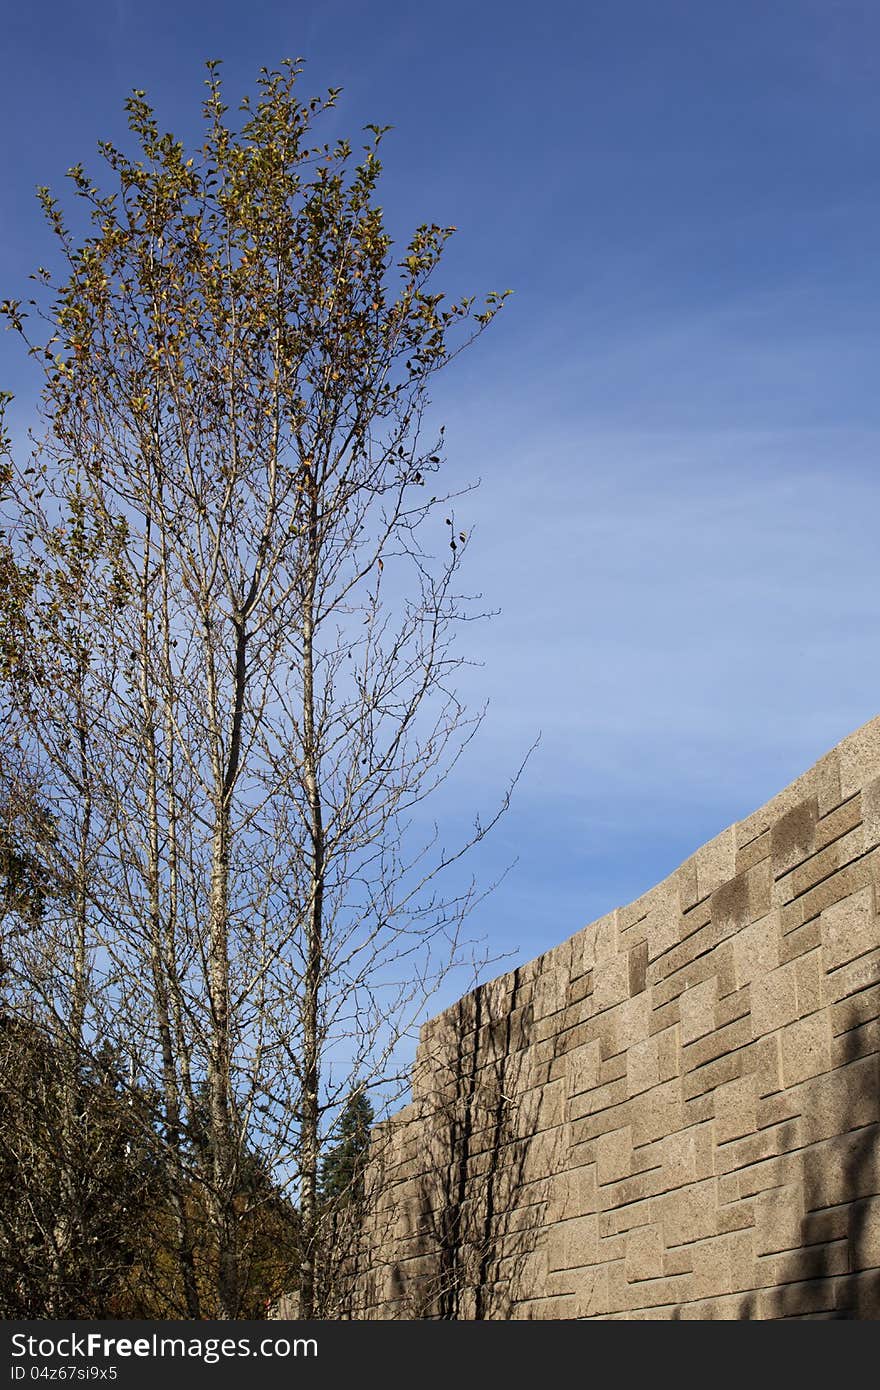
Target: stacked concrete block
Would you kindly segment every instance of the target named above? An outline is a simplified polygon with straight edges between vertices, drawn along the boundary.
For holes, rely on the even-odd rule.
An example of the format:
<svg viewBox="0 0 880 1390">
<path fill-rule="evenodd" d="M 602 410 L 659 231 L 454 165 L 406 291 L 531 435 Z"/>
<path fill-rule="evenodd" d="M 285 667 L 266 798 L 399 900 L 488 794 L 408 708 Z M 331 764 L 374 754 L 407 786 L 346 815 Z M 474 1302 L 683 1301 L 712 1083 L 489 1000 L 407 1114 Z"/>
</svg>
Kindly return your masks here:
<svg viewBox="0 0 880 1390">
<path fill-rule="evenodd" d="M 764 807 L 711 841 L 660 885 L 529 964 L 466 997 L 422 1030 L 411 1105 L 376 1133 L 370 1172 L 373 1204 L 364 1234 L 357 1315 L 384 1318 L 866 1318 L 880 1311 L 880 719 L 854 734 Z"/>
</svg>

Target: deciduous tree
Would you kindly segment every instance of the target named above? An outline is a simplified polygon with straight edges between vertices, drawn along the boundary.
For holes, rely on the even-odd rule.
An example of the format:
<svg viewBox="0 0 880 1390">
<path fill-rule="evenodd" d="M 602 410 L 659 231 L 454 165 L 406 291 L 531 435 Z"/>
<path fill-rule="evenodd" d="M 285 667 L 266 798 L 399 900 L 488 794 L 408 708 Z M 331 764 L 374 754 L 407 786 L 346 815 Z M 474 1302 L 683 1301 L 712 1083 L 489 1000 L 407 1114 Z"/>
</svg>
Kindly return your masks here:
<svg viewBox="0 0 880 1390">
<path fill-rule="evenodd" d="M 78 165 L 69 177 L 90 222 L 80 233 L 47 188 L 39 196 L 56 241 L 56 270 L 39 270 L 36 302 L 2 306 L 44 373 L 44 433 L 31 458 L 7 463 L 7 550 L 21 580 L 5 619 L 7 725 L 16 750 L 38 771 L 67 884 L 39 941 L 29 936 L 14 957 L 13 1004 L 39 1004 L 74 1056 L 101 1035 L 127 1060 L 133 1084 L 155 1097 L 184 1316 L 240 1316 L 254 1188 L 242 1177 L 252 1156 L 297 1199 L 297 1284 L 305 1317 L 318 1311 L 314 1262 L 322 1228 L 319 1183 L 325 1128 L 356 1078 L 374 1088 L 458 949 L 473 888 L 443 891 L 439 876 L 484 835 L 507 802 L 452 850 L 431 830 L 418 839 L 421 806 L 447 775 L 480 723 L 456 694 L 456 628 L 476 612 L 458 586 L 466 540 L 442 481 L 442 437 L 424 435 L 431 379 L 492 320 L 505 296 L 449 301 L 433 285 L 452 227 L 420 225 L 402 251 L 394 251 L 378 201 L 382 128 L 372 126 L 357 158 L 344 138 L 323 144 L 313 131 L 339 94 L 301 100 L 299 63 L 260 73 L 257 95 L 230 118 L 216 63 L 209 64 L 203 143 L 192 150 L 161 129 L 143 91 L 126 103 L 134 153 L 103 143 L 104 186 Z M 196 1273 L 196 1248 L 214 1251 L 213 1299 Z"/>
</svg>

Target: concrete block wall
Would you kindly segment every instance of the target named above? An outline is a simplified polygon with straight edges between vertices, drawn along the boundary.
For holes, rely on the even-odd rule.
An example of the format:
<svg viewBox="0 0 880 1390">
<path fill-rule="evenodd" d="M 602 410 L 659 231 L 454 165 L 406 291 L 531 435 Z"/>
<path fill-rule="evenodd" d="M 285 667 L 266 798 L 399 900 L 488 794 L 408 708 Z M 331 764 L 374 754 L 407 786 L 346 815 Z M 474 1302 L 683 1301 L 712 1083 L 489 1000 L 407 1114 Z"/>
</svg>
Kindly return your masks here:
<svg viewBox="0 0 880 1390">
<path fill-rule="evenodd" d="M 483 986 L 423 1028 L 410 1106 L 376 1131 L 369 1173 L 372 1206 L 364 1232 L 354 1316 L 373 1318 L 863 1318 L 880 1316 L 880 730 L 879 718 L 855 733 L 761 809 L 715 838 L 645 896 L 597 921 L 535 961 Z"/>
</svg>

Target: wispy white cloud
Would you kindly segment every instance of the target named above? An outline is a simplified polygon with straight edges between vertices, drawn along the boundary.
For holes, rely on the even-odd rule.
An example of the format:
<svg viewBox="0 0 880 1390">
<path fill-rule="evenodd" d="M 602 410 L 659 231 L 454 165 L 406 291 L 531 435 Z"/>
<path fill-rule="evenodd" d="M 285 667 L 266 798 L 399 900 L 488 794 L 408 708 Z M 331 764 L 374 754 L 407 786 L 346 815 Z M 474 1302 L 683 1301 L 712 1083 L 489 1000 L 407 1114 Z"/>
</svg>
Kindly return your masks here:
<svg viewBox="0 0 880 1390">
<path fill-rule="evenodd" d="M 509 377 L 462 383 L 458 396 L 437 405 L 449 421 L 450 448 L 461 477 L 482 473 L 484 486 L 465 503 L 475 530 L 468 575 L 501 615 L 469 636 L 484 664 L 468 677 L 472 694 L 492 700 L 483 738 L 455 795 L 463 806 L 495 782 L 540 728 L 543 734 L 489 866 L 518 846 L 519 864 L 483 917 L 533 954 L 609 907 L 636 896 L 711 836 L 761 803 L 880 707 L 880 578 L 875 521 L 880 501 L 880 422 L 867 386 L 878 344 L 858 305 L 849 315 L 839 303 L 824 326 L 815 297 L 805 292 L 637 324 L 604 354 L 588 340 L 579 353 L 537 355 L 529 372 L 517 351 L 501 357 Z"/>
</svg>

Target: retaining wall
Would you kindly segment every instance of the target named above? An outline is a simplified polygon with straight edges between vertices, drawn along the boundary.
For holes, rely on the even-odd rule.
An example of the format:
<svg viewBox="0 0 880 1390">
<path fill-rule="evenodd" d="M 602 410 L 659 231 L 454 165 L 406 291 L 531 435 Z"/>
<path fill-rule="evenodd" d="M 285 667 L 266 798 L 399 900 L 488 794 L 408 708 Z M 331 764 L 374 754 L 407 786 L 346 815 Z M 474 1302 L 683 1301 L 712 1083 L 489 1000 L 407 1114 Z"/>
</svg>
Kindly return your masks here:
<svg viewBox="0 0 880 1390">
<path fill-rule="evenodd" d="M 374 1202 L 365 1229 L 354 1315 L 371 1318 L 819 1318 L 880 1316 L 880 938 L 880 718 L 856 732 L 760 810 L 719 835 L 641 899 L 593 923 L 547 954 L 468 995 L 422 1029 L 410 1106 L 376 1132 L 368 1176 Z"/>
</svg>

